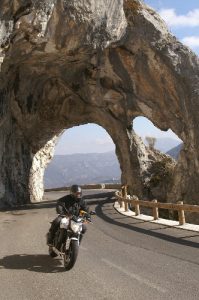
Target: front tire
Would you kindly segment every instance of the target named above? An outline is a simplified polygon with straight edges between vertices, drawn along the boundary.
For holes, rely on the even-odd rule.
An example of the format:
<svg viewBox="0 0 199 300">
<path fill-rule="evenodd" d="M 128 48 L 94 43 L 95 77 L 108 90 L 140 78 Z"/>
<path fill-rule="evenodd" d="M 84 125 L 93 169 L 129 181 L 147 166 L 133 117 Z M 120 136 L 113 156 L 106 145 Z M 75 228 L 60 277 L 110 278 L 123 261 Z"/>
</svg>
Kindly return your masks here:
<svg viewBox="0 0 199 300">
<path fill-rule="evenodd" d="M 57 254 L 53 251 L 53 247 L 51 246 L 49 246 L 49 254 L 52 258 L 57 257 Z"/>
<path fill-rule="evenodd" d="M 67 271 L 73 268 L 74 265 L 77 259 L 79 248 L 79 244 L 77 240 L 72 240 L 70 244 L 70 245 L 69 249 L 65 252 L 64 257 L 64 266 L 66 271 Z"/>
</svg>

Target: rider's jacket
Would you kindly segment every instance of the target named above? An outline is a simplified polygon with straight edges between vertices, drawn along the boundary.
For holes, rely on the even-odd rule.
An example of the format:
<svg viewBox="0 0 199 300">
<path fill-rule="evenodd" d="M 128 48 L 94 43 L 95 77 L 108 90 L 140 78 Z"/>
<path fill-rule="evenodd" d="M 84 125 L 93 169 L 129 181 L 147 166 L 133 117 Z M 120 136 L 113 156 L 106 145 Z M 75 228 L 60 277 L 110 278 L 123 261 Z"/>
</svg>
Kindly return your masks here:
<svg viewBox="0 0 199 300">
<path fill-rule="evenodd" d="M 80 210 L 85 210 L 83 211 L 89 212 L 89 209 L 85 202 L 82 198 L 78 201 L 72 196 L 70 195 L 68 195 L 63 197 L 59 199 L 58 200 L 56 206 L 56 210 L 58 214 L 65 214 L 66 212 L 72 215 L 74 215 L 78 216 Z"/>
</svg>

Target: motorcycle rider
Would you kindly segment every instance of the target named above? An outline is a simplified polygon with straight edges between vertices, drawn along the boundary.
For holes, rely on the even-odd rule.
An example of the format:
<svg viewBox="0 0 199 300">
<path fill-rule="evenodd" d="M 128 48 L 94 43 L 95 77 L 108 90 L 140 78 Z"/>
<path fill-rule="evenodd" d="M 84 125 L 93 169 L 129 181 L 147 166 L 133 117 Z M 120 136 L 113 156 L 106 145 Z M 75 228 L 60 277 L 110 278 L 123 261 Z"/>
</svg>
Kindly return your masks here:
<svg viewBox="0 0 199 300">
<path fill-rule="evenodd" d="M 82 198 L 82 191 L 81 187 L 75 184 L 71 186 L 70 190 L 70 194 L 64 196 L 57 201 L 56 210 L 59 215 L 59 216 L 54 219 L 47 235 L 47 243 L 49 246 L 53 244 L 53 241 L 55 234 L 59 227 L 61 219 L 62 219 L 62 215 L 66 215 L 66 213 L 69 215 L 74 215 L 78 216 L 81 209 L 82 210 L 86 211 L 89 215 L 89 209 L 85 202 Z M 82 231 L 83 235 L 85 233 L 87 229 L 85 224 L 82 224 Z"/>
</svg>

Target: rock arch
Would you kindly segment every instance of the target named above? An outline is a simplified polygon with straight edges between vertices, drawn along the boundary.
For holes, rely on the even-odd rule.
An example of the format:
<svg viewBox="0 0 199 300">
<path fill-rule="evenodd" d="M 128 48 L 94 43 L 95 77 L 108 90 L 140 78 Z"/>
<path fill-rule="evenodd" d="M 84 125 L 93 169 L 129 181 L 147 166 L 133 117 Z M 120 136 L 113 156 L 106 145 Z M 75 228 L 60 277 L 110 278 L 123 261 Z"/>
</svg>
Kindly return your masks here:
<svg viewBox="0 0 199 300">
<path fill-rule="evenodd" d="M 197 56 L 179 42 L 168 31 L 164 23 L 156 13 L 138 0 L 83 1 L 77 0 L 44 1 L 2 0 L 0 4 L 0 37 L 2 65 L 0 75 L 0 162 L 1 166 L 0 181 L 0 201 L 12 204 L 27 203 L 31 198 L 38 202 L 41 198 L 42 185 L 36 192 L 38 174 L 45 165 L 40 158 L 49 155 L 49 140 L 52 148 L 55 139 L 62 129 L 90 122 L 98 124 L 107 130 L 114 141 L 122 172 L 122 181 L 130 185 L 133 193 L 142 195 L 141 167 L 145 165 L 146 153 L 132 130 L 132 120 L 137 116 L 144 116 L 153 121 L 156 126 L 163 130 L 170 128 L 184 141 L 184 147 L 175 171 L 173 185 L 168 194 L 168 199 L 197 203 L 199 190 L 199 125 L 198 121 L 199 97 L 198 92 L 199 64 Z M 33 175 L 35 169 L 31 163 L 38 160 L 37 172 Z"/>
<path fill-rule="evenodd" d="M 109 134 L 115 144 L 116 148 L 116 152 L 120 165 L 122 172 L 122 182 L 128 184 L 134 188 L 141 195 L 142 186 L 141 180 L 141 176 L 137 176 L 140 172 L 140 166 L 138 156 L 134 155 L 137 151 L 139 140 L 136 140 L 136 138 L 133 134 L 129 135 L 129 132 L 127 128 L 121 126 L 121 124 L 116 121 L 112 117 L 94 109 L 95 111 L 90 110 L 91 116 L 89 117 L 86 113 L 86 116 L 79 116 L 78 110 L 77 113 L 78 116 L 73 116 L 73 125 L 67 125 L 67 129 L 77 125 L 82 125 L 88 123 L 94 123 L 99 125 L 105 129 Z M 52 158 L 56 141 L 58 136 L 55 136 L 51 139 L 40 149 L 36 153 L 33 157 L 32 166 L 30 170 L 29 180 L 29 184 L 30 198 L 32 202 L 39 201 L 43 198 L 43 177 L 45 169 L 47 165 Z M 78 118 L 78 122 L 75 122 L 75 118 Z M 88 121 L 84 122 L 84 117 Z"/>
</svg>

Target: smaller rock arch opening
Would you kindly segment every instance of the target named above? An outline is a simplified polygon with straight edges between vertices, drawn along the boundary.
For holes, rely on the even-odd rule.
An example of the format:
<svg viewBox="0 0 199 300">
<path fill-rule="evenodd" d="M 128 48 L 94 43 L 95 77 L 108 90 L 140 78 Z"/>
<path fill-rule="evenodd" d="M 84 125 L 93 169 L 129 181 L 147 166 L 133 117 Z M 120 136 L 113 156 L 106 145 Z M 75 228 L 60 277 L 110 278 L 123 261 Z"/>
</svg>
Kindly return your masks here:
<svg viewBox="0 0 199 300">
<path fill-rule="evenodd" d="M 142 140 L 146 146 L 145 154 L 146 152 L 145 160 L 141 169 L 142 178 L 143 182 L 143 194 L 146 199 L 156 199 L 161 202 L 167 202 L 168 198 L 168 193 L 172 186 L 177 164 L 177 159 L 183 146 L 182 140 L 171 130 L 164 132 L 159 129 L 148 119 L 144 117 L 136 117 L 133 122 L 133 128 L 135 132 Z"/>
<path fill-rule="evenodd" d="M 75 126 L 69 129 L 63 131 L 58 140 L 55 147 L 55 152 L 53 158 L 47 167 L 44 174 L 44 185 L 45 189 L 57 188 L 71 185 L 72 184 L 77 183 L 81 185 L 86 184 L 113 183 L 120 183 L 121 179 L 121 172 L 119 163 L 115 151 L 115 146 L 110 136 L 105 129 L 98 125 L 89 123 L 85 125 Z"/>
<path fill-rule="evenodd" d="M 141 137 L 141 138 L 145 145 L 160 151 L 164 153 L 169 155 L 177 161 L 181 150 L 183 147 L 183 141 L 170 129 L 166 131 L 163 131 L 156 127 L 149 119 L 145 117 L 139 116 L 140 117 L 136 117 L 133 121 L 133 128 L 136 134 Z"/>
</svg>

